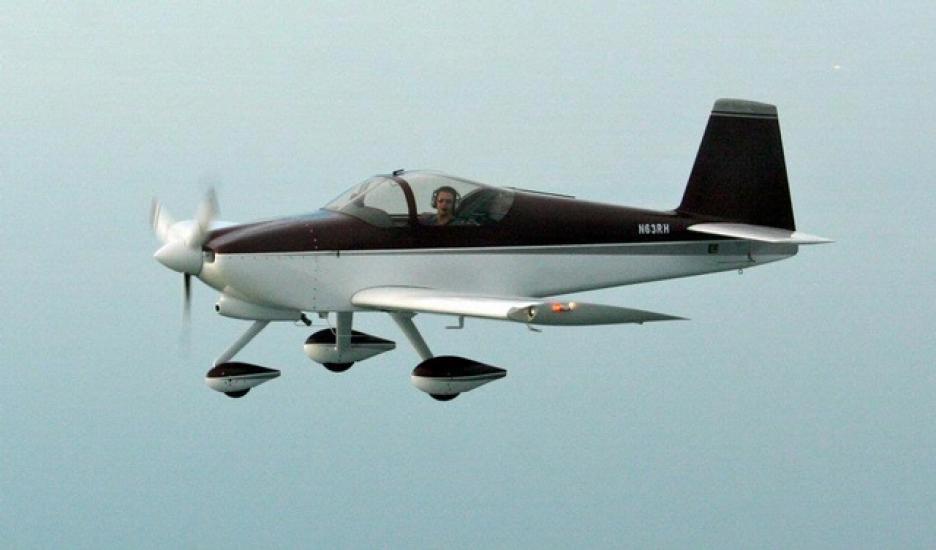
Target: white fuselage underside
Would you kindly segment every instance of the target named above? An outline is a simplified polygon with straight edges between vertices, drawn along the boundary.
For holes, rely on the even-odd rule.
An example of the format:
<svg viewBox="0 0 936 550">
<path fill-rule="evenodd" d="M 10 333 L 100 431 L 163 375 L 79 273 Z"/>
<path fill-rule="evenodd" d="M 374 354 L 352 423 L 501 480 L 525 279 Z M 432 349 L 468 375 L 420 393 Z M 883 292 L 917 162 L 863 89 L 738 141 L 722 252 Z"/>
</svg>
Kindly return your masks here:
<svg viewBox="0 0 936 550">
<path fill-rule="evenodd" d="M 359 309 L 351 304 L 351 297 L 360 290 L 378 286 L 410 286 L 493 296 L 541 297 L 750 267 L 784 259 L 796 254 L 798 245 L 764 243 L 741 240 L 713 240 L 707 241 L 625 244 L 346 251 L 232 254 L 218 254 L 212 262 L 206 262 L 199 276 L 204 282 L 221 291 L 257 304 L 306 311 L 351 311 Z"/>
</svg>

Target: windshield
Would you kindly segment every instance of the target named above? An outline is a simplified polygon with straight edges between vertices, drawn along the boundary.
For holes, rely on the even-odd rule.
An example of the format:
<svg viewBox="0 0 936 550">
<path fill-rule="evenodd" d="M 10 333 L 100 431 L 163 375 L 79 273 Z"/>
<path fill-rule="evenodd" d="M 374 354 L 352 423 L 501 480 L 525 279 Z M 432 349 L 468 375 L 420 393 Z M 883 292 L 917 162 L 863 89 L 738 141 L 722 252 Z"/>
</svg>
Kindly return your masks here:
<svg viewBox="0 0 936 550">
<path fill-rule="evenodd" d="M 409 223 L 410 215 L 421 225 L 481 226 L 495 224 L 505 217 L 513 203 L 514 195 L 512 191 L 489 186 L 474 181 L 429 171 L 413 171 L 401 173 L 397 176 L 379 176 L 371 178 L 349 190 L 327 205 L 326 209 L 347 214 L 379 227 L 403 226 Z M 411 212 L 407 196 L 412 196 L 415 210 Z"/>
<path fill-rule="evenodd" d="M 347 214 L 379 227 L 391 227 L 397 225 L 407 225 L 409 217 L 409 211 L 405 193 L 400 184 L 391 177 L 377 176 L 371 178 L 352 188 L 327 205 L 326 209 Z"/>
</svg>

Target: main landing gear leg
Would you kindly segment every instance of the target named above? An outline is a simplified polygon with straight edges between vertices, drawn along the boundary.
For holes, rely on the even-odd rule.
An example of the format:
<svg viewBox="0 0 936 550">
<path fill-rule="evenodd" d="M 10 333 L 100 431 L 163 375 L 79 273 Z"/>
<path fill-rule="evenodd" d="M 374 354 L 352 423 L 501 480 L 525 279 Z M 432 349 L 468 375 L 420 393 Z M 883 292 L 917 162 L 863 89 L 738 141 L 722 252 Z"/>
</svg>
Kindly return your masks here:
<svg viewBox="0 0 936 550">
<path fill-rule="evenodd" d="M 347 370 L 357 361 L 362 361 L 395 348 L 394 342 L 361 332 L 352 330 L 353 313 L 349 311 L 335 312 L 335 323 L 328 328 L 317 331 L 306 339 L 303 350 L 310 358 L 332 372 L 343 372 Z M 326 318 L 329 314 L 319 314 Z"/>
<path fill-rule="evenodd" d="M 451 356 L 434 357 L 412 320 L 415 314 L 408 312 L 392 312 L 391 316 L 420 356 L 422 361 L 412 372 L 411 381 L 417 388 L 439 401 L 450 401 L 462 393 L 476 388 L 489 382 L 506 376 L 506 370 L 477 362 L 466 358 Z"/>
<path fill-rule="evenodd" d="M 346 353 L 350 347 L 352 332 L 352 328 L 353 312 L 336 312 L 336 350 L 339 354 Z"/>
<path fill-rule="evenodd" d="M 335 351 L 336 357 L 340 358 L 347 357 L 352 338 L 352 332 L 353 312 L 336 312 L 336 324 L 334 332 L 335 342 Z M 333 372 L 343 372 L 349 369 L 355 362 L 347 360 L 336 362 L 326 362 L 322 364 L 329 370 Z"/>
<path fill-rule="evenodd" d="M 390 314 L 393 319 L 402 331 L 423 361 L 433 358 L 433 356 L 426 343 L 419 332 L 412 319 L 416 315 L 412 313 L 395 312 Z"/>
</svg>

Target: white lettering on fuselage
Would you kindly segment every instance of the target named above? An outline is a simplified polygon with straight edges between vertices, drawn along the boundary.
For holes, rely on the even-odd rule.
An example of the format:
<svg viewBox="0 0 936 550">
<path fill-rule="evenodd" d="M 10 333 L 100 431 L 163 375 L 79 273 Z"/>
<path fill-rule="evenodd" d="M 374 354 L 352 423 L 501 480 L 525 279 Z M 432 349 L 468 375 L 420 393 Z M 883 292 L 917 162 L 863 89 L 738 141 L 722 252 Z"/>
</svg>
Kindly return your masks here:
<svg viewBox="0 0 936 550">
<path fill-rule="evenodd" d="M 638 224 L 638 235 L 665 235 L 670 234 L 670 224 L 666 223 L 655 223 L 651 224 Z"/>
</svg>

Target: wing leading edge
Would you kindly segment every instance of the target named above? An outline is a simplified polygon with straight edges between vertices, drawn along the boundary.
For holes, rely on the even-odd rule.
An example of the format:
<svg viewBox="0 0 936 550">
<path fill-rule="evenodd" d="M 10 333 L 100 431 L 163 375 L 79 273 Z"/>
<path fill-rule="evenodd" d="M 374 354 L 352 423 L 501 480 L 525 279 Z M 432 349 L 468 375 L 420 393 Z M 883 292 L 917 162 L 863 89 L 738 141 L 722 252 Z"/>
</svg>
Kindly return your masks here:
<svg viewBox="0 0 936 550">
<path fill-rule="evenodd" d="M 655 321 L 680 320 L 684 318 L 642 310 L 582 302 L 520 297 L 502 297 L 462 294 L 434 289 L 398 286 L 394 287 L 376 287 L 358 291 L 351 300 L 355 306 L 384 311 L 430 313 L 512 321 L 526 324 L 575 326 L 632 323 L 640 324 Z"/>
</svg>

